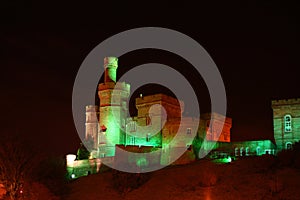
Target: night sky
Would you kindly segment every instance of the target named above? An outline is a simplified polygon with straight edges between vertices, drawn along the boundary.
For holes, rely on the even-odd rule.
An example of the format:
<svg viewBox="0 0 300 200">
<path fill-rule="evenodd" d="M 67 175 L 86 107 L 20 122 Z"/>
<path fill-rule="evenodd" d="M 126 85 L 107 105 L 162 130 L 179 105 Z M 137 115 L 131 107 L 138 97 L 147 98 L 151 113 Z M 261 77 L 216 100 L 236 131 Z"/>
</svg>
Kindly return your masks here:
<svg viewBox="0 0 300 200">
<path fill-rule="evenodd" d="M 228 116 L 233 118 L 232 140 L 257 139 L 273 139 L 271 99 L 300 98 L 299 83 L 299 15 L 299 6 L 293 1 L 267 0 L 269 1 L 213 1 L 197 4 L 187 1 L 178 2 L 170 1 L 140 1 L 135 3 L 117 2 L 95 4 L 84 2 L 47 3 L 40 1 L 30 3 L 23 1 L 11 1 L 1 2 L 0 60 L 1 66 L 1 118 L 0 134 L 21 134 L 40 144 L 42 148 L 61 154 L 75 152 L 80 142 L 72 119 L 72 90 L 77 71 L 85 58 L 92 49 L 105 39 L 120 32 L 133 28 L 152 26 L 169 28 L 182 32 L 199 42 L 211 56 L 217 65 L 223 78 L 227 94 L 228 106 Z M 192 67 L 178 56 L 160 50 L 139 50 L 123 55 L 119 60 L 119 76 L 131 68 L 144 63 L 155 62 L 166 64 L 176 69 L 189 79 L 199 98 L 201 111 L 210 111 L 210 103 L 207 90 L 201 77 L 192 72 Z M 135 92 L 135 96 L 140 93 L 149 94 L 168 91 L 160 87 L 148 85 Z M 101 68 L 103 63 L 98 63 Z"/>
</svg>

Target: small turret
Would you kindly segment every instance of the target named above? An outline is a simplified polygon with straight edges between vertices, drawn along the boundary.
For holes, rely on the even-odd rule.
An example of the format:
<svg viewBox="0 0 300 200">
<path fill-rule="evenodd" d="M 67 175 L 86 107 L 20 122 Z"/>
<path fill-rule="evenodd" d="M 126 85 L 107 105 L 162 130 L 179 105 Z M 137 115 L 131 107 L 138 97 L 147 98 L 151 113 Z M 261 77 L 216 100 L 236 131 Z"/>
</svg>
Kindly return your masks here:
<svg viewBox="0 0 300 200">
<path fill-rule="evenodd" d="M 125 138 L 125 127 L 127 115 L 127 103 L 130 92 L 130 85 L 124 82 L 116 82 L 117 75 L 118 61 L 118 57 L 105 57 L 104 60 L 104 68 L 105 70 L 104 83 L 100 83 L 98 87 L 98 95 L 100 100 L 99 111 L 99 127 L 106 127 L 105 135 L 99 135 L 98 144 L 102 144 L 101 148 L 105 149 L 105 156 L 115 156 L 115 145 L 124 144 Z M 102 145 L 105 140 L 105 148 Z M 101 137 L 105 136 L 105 138 Z"/>
<path fill-rule="evenodd" d="M 104 60 L 104 64 L 105 74 L 104 83 L 112 82 L 116 83 L 116 79 L 118 64 L 118 58 L 116 57 L 105 57 Z"/>
</svg>

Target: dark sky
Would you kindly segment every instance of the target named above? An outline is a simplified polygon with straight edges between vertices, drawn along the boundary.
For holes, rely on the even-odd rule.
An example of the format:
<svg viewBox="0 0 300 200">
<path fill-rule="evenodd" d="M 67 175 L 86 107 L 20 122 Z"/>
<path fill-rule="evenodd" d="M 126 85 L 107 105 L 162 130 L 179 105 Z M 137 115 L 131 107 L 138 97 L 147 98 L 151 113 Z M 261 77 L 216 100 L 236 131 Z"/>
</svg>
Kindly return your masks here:
<svg viewBox="0 0 300 200">
<path fill-rule="evenodd" d="M 272 119 L 271 100 L 275 99 L 300 97 L 299 84 L 299 18 L 299 7 L 295 1 L 281 1 L 277 0 L 259 1 L 209 1 L 205 3 L 196 4 L 191 1 L 183 1 L 176 3 L 172 1 L 163 1 L 116 2 L 95 4 L 84 1 L 59 3 L 39 1 L 30 3 L 23 1 L 11 1 L 1 2 L 0 60 L 1 66 L 1 121 L 0 134 L 23 134 L 42 145 L 46 149 L 50 149 L 57 153 L 74 152 L 80 142 L 73 123 L 71 106 L 72 100 L 72 89 L 76 74 L 82 62 L 89 52 L 103 40 L 122 31 L 133 28 L 148 26 L 155 26 L 173 29 L 181 32 L 191 37 L 200 43 L 209 53 L 217 65 L 223 78 L 226 89 L 228 101 L 228 116 L 233 117 L 232 140 L 272 138 Z M 176 55 L 160 51 L 143 50 L 129 53 L 120 57 L 120 75 L 125 72 L 121 66 L 128 66 L 133 67 L 140 64 L 150 62 L 157 62 L 166 64 L 180 71 L 181 66 L 191 67 Z M 205 87 L 200 77 L 188 74 L 186 70 L 182 70 L 183 75 L 188 76 L 200 99 L 201 110 L 209 111 L 209 101 Z M 148 86 L 146 93 L 154 89 Z M 98 67 L 103 67 L 101 62 Z"/>
</svg>

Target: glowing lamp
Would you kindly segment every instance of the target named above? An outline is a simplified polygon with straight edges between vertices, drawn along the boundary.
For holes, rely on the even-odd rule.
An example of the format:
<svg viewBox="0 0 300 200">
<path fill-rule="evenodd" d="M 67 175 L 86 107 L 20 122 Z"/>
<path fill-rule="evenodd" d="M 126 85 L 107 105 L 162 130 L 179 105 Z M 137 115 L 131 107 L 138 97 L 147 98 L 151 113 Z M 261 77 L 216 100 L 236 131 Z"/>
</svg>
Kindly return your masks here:
<svg viewBox="0 0 300 200">
<path fill-rule="evenodd" d="M 76 156 L 77 155 L 72 154 L 68 154 L 67 156 L 66 154 L 67 165 L 73 164 L 74 160 L 75 162 Z"/>
</svg>

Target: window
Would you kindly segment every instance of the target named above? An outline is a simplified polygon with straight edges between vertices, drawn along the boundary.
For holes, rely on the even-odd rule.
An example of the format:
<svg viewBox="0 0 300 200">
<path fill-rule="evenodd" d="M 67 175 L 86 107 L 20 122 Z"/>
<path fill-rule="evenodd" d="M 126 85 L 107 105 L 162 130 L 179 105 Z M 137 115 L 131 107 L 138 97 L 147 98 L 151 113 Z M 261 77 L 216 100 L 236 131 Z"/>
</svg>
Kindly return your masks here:
<svg viewBox="0 0 300 200">
<path fill-rule="evenodd" d="M 191 128 L 187 128 L 187 134 L 191 134 Z"/>
<path fill-rule="evenodd" d="M 287 132 L 291 132 L 292 130 L 292 120 L 291 115 L 285 115 L 284 118 L 284 131 Z"/>
<path fill-rule="evenodd" d="M 129 131 L 131 132 L 135 132 L 136 130 L 136 123 L 137 122 L 133 121 L 129 123 Z"/>
<path fill-rule="evenodd" d="M 192 150 L 192 146 L 190 145 L 186 145 L 187 149 L 187 150 L 191 151 Z"/>
<path fill-rule="evenodd" d="M 239 154 L 238 155 L 239 149 L 237 148 L 235 148 L 235 156 L 238 156 Z"/>
<path fill-rule="evenodd" d="M 122 119 L 122 127 L 124 128 L 126 123 L 125 119 Z"/>
<path fill-rule="evenodd" d="M 135 145 L 135 137 L 133 137 L 135 136 L 131 137 L 131 145 Z"/>
<path fill-rule="evenodd" d="M 256 154 L 259 155 L 261 154 L 259 145 L 256 149 Z"/>
<path fill-rule="evenodd" d="M 244 148 L 242 146 L 240 149 L 240 156 L 244 156 Z"/>
<path fill-rule="evenodd" d="M 151 120 L 150 116 L 147 116 L 146 119 L 146 123 L 147 127 L 149 125 L 151 125 Z"/>
<path fill-rule="evenodd" d="M 246 147 L 245 152 L 246 156 L 249 156 L 249 147 Z"/>
<path fill-rule="evenodd" d="M 150 140 L 150 134 L 149 132 L 146 136 L 146 142 L 149 142 Z"/>
<path fill-rule="evenodd" d="M 287 142 L 286 144 L 286 148 L 287 150 L 291 150 L 292 148 L 292 143 L 291 142 Z"/>
</svg>

